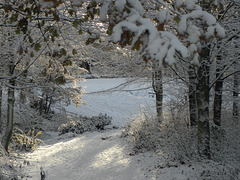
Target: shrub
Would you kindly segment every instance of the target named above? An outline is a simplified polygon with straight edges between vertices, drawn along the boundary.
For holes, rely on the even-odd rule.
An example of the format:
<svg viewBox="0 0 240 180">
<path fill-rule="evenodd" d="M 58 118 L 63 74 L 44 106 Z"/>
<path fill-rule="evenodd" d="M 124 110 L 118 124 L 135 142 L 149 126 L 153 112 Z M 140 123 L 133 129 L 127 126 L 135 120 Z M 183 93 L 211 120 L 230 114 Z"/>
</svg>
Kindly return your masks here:
<svg viewBox="0 0 240 180">
<path fill-rule="evenodd" d="M 104 114 L 104 115 L 100 113 L 98 116 L 89 117 L 85 116 L 80 116 L 79 115 L 78 120 L 74 121 L 72 120 L 65 124 L 62 124 L 58 129 L 58 130 L 60 133 L 60 135 L 63 134 L 70 132 L 78 134 L 82 134 L 83 132 L 92 131 L 96 131 L 103 130 L 105 126 L 110 125 L 112 120 L 112 117 L 111 117 L 106 114 Z"/>
<path fill-rule="evenodd" d="M 153 150 L 162 155 L 169 161 L 176 161 L 180 162 L 187 161 L 188 158 L 196 157 L 197 152 L 196 151 L 196 141 L 195 139 L 196 133 L 195 129 L 189 129 L 183 124 L 179 123 L 175 124 L 175 122 L 168 121 L 168 123 L 165 121 L 160 124 L 156 119 L 156 118 L 145 113 L 138 116 L 132 119 L 127 125 L 125 129 L 127 134 L 134 143 L 134 153 L 139 153 L 151 150 Z"/>
<path fill-rule="evenodd" d="M 41 136 L 41 131 L 35 134 L 35 129 L 30 130 L 26 135 L 21 129 L 15 128 L 13 133 L 11 146 L 14 150 L 15 149 L 22 151 L 24 150 L 27 151 L 35 150 L 37 145 L 41 144 L 42 142 L 41 140 L 37 138 L 40 134 Z"/>
<path fill-rule="evenodd" d="M 148 150 L 151 150 L 156 149 L 158 142 L 158 138 L 160 131 L 159 132 L 157 121 L 156 122 L 155 118 L 151 117 L 146 114 L 140 114 L 134 118 L 127 124 L 125 128 L 128 136 L 130 137 L 134 144 L 134 150 L 140 152 Z"/>
</svg>

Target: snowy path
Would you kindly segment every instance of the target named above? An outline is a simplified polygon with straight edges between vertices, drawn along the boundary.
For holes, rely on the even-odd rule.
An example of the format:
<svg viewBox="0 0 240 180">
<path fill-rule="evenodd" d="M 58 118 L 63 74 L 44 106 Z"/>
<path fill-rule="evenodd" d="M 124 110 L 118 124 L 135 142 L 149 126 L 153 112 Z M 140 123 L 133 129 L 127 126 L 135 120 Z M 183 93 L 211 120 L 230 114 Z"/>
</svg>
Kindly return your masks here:
<svg viewBox="0 0 240 180">
<path fill-rule="evenodd" d="M 28 175 L 27 180 L 36 180 L 40 179 L 40 167 L 43 167 L 47 174 L 46 180 L 137 180 L 156 179 L 151 175 L 149 173 L 149 168 L 152 169 L 157 158 L 154 158 L 154 154 L 150 153 L 148 157 L 144 154 L 134 156 L 130 156 L 131 149 L 127 143 L 125 138 L 120 138 L 121 130 L 112 130 L 101 133 L 97 132 L 91 133 L 84 133 L 86 134 L 70 138 L 62 137 L 64 139 L 59 139 L 59 136 L 47 143 L 55 142 L 55 144 L 42 146 L 32 153 L 24 155 L 25 157 L 31 164 L 25 168 Z M 153 177 L 148 178 L 149 175 Z"/>
</svg>

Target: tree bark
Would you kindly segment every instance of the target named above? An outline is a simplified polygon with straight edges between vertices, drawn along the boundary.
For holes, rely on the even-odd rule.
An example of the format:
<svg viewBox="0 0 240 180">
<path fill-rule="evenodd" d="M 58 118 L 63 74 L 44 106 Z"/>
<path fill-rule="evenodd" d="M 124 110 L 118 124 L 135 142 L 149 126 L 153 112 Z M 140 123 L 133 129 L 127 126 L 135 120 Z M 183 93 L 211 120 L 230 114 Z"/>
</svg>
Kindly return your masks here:
<svg viewBox="0 0 240 180">
<path fill-rule="evenodd" d="M 5 150 L 2 145 L 1 143 L 2 141 L 3 125 L 2 112 L 2 84 L 0 84 L 1 85 L 0 88 L 0 150 Z"/>
<path fill-rule="evenodd" d="M 233 97 L 233 110 L 232 115 L 233 113 L 233 118 L 237 125 L 239 123 L 240 105 L 240 55 L 239 51 L 238 51 L 235 62 L 234 66 L 235 68 L 236 74 L 235 72 L 233 79 L 234 77 L 233 84 L 234 82 Z M 239 20 L 240 16 L 240 5 L 236 3 L 235 4 L 234 6 L 235 10 L 235 19 Z M 235 48 L 238 49 L 239 49 L 239 35 L 235 40 Z"/>
<path fill-rule="evenodd" d="M 152 79 L 152 86 L 156 96 L 156 106 L 157 118 L 160 124 L 162 121 L 162 112 L 163 96 L 163 88 L 162 75 L 162 71 L 161 67 L 160 67 L 158 62 L 153 62 L 153 66 Z"/>
<path fill-rule="evenodd" d="M 197 126 L 197 110 L 196 93 L 196 75 L 194 69 L 194 67 L 190 66 L 188 71 L 189 79 L 188 93 L 189 99 L 188 97 L 189 101 L 189 107 L 190 121 L 190 125 L 193 126 Z"/>
<path fill-rule="evenodd" d="M 218 55 L 216 59 L 217 68 L 216 69 L 216 76 L 217 80 L 215 84 L 214 99 L 214 104 L 213 117 L 213 121 L 215 125 L 220 126 L 221 126 L 221 118 L 222 112 L 221 114 L 222 108 L 222 100 L 223 84 L 224 80 L 223 79 L 223 73 L 221 76 L 221 73 L 224 67 L 221 66 L 222 55 Z"/>
<path fill-rule="evenodd" d="M 201 64 L 198 70 L 198 78 L 197 89 L 197 93 L 196 97 L 197 97 L 198 118 L 198 149 L 199 155 L 207 158 L 210 159 L 210 140 L 209 113 L 209 87 L 210 89 L 209 78 L 210 64 L 209 60 L 210 50 L 208 46 L 206 46 L 202 48 L 200 55 L 200 64 Z"/>
<path fill-rule="evenodd" d="M 239 116 L 240 96 L 240 72 L 238 72 L 234 74 L 234 78 L 233 82 L 234 80 L 233 96 L 233 118 L 237 125 L 239 120 Z M 239 69 L 240 63 L 238 62 L 237 61 L 235 68 L 236 66 L 236 70 L 238 67 L 238 71 Z"/>
<path fill-rule="evenodd" d="M 8 104 L 7 115 L 7 120 L 5 132 L 3 136 L 2 142 L 3 146 L 7 152 L 8 149 L 8 146 L 11 138 L 12 136 L 13 128 L 14 112 L 15 97 L 14 96 L 14 89 L 9 87 L 8 92 L 8 102 L 7 100 Z M 9 83 L 10 85 L 14 86 L 15 84 L 15 79 L 11 79 Z"/>
<path fill-rule="evenodd" d="M 0 137 L 1 137 L 3 124 L 2 115 L 2 92 L 3 94 L 2 89 L 2 84 L 0 84 Z M 1 141 L 1 138 L 0 139 Z"/>
<path fill-rule="evenodd" d="M 8 147 L 12 136 L 13 130 L 14 112 L 15 97 L 14 92 L 14 88 L 10 87 L 8 89 L 8 98 L 7 103 L 8 101 L 7 108 L 7 117 L 6 128 L 2 138 L 2 144 L 6 151 L 8 151 Z M 13 62 L 10 62 L 9 68 L 10 76 L 12 76 L 14 72 L 15 66 Z M 15 78 L 13 78 L 9 80 L 9 85 L 11 86 L 15 86 Z"/>
</svg>

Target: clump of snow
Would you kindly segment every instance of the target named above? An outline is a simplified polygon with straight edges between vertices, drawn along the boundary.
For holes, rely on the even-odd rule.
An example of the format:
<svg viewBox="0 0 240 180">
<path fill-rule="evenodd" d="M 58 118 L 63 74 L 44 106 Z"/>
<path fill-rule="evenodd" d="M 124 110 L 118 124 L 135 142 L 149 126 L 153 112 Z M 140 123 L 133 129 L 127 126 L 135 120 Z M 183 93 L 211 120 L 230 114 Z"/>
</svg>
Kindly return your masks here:
<svg viewBox="0 0 240 180">
<path fill-rule="evenodd" d="M 216 18 L 211 14 L 205 11 L 202 11 L 202 16 L 204 21 L 206 22 L 208 26 L 212 26 L 216 24 Z M 194 15 L 193 17 L 195 17 Z"/>
<path fill-rule="evenodd" d="M 187 30 L 187 32 L 189 36 L 188 35 L 187 39 L 189 42 L 190 43 L 196 43 L 200 41 L 200 34 L 201 36 L 200 29 L 198 27 L 190 23 L 189 24 Z"/>
<path fill-rule="evenodd" d="M 175 5 L 176 8 L 180 8 L 183 4 L 183 0 L 176 0 L 174 5 Z"/>
<path fill-rule="evenodd" d="M 160 24 L 165 23 L 167 23 L 168 22 L 170 17 L 169 10 L 167 9 L 163 9 L 162 11 L 161 9 L 157 15 L 157 18 Z"/>
<path fill-rule="evenodd" d="M 112 41 L 116 43 L 116 42 L 120 41 L 121 37 L 121 36 L 124 32 L 123 29 L 127 29 L 132 31 L 133 32 L 137 31 L 138 27 L 134 24 L 130 22 L 126 21 L 127 22 L 122 22 L 118 24 L 113 28 Z"/>
<path fill-rule="evenodd" d="M 72 5 L 77 6 L 83 5 L 82 4 L 84 0 L 71 0 L 72 4 Z"/>
<path fill-rule="evenodd" d="M 193 55 L 193 54 L 197 52 L 197 46 L 194 44 L 190 44 L 190 47 L 189 45 L 188 49 L 191 54 L 192 57 Z"/>
<path fill-rule="evenodd" d="M 54 2 L 52 1 L 39 0 L 39 2 L 40 6 L 44 9 L 45 8 L 50 8 L 54 7 Z"/>
<path fill-rule="evenodd" d="M 188 10 L 193 10 L 197 9 L 198 6 L 196 4 L 199 2 L 196 0 L 185 0 L 184 3 L 184 4 Z"/>
<path fill-rule="evenodd" d="M 160 65 L 164 62 L 170 65 L 174 64 L 176 60 L 175 55 L 177 54 L 175 53 L 180 53 L 182 56 L 186 58 L 187 57 L 190 55 L 187 48 L 180 42 L 176 36 L 168 32 L 164 31 L 157 34 L 156 34 L 155 38 L 150 38 L 148 45 L 147 49 L 146 47 L 145 53 L 148 53 L 151 58 L 157 60 L 158 60 Z"/>
<path fill-rule="evenodd" d="M 100 16 L 100 20 L 104 22 L 105 20 L 106 22 L 108 10 L 111 2 L 113 1 L 111 0 L 105 0 L 103 3 L 102 8 L 101 6 Z"/>
<path fill-rule="evenodd" d="M 199 59 L 199 54 L 197 53 L 196 52 L 193 56 L 193 57 L 190 63 L 193 65 L 200 66 Z"/>
<path fill-rule="evenodd" d="M 122 12 L 126 3 L 126 0 L 116 0 L 115 3 L 115 5 L 118 10 L 118 11 Z"/>
<path fill-rule="evenodd" d="M 214 26 L 211 26 L 207 28 L 207 32 L 205 34 L 206 38 L 208 39 L 212 38 L 214 34 L 215 28 Z"/>
<path fill-rule="evenodd" d="M 128 0 L 128 2 L 132 7 L 132 8 L 138 12 L 141 16 L 144 14 L 144 9 L 140 2 L 137 0 Z"/>
<path fill-rule="evenodd" d="M 225 31 L 225 29 L 221 26 L 220 25 L 218 22 L 215 27 L 216 35 L 220 38 L 224 38 L 226 36 Z"/>
<path fill-rule="evenodd" d="M 188 38 L 187 38 L 190 43 L 196 43 L 200 41 L 200 36 L 204 36 L 206 39 L 210 39 L 216 37 L 222 38 L 225 37 L 225 32 L 224 28 L 219 25 L 220 24 L 216 22 L 216 18 L 208 12 L 200 10 L 195 10 L 191 12 L 182 16 L 178 26 L 178 32 L 181 34 L 187 34 L 188 36 Z M 195 19 L 201 19 L 202 22 L 199 22 L 194 25 L 195 21 L 191 21 Z M 205 26 L 207 27 L 207 31 L 205 33 L 201 26 Z"/>
</svg>

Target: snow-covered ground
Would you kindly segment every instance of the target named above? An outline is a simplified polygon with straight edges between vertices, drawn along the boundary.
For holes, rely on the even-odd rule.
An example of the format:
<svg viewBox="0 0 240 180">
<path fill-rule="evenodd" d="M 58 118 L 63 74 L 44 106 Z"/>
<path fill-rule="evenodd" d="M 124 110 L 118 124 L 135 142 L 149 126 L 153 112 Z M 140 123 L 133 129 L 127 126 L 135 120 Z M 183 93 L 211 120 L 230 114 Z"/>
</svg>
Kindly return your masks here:
<svg viewBox="0 0 240 180">
<path fill-rule="evenodd" d="M 64 109 L 70 114 L 77 114 L 89 116 L 95 116 L 100 113 L 106 114 L 114 118 L 113 119 L 112 124 L 118 127 L 122 127 L 126 124 L 127 120 L 137 114 L 141 111 L 148 111 L 155 114 L 155 99 L 148 93 L 152 92 L 151 83 L 148 79 L 135 79 L 115 78 L 112 79 L 88 79 L 84 82 L 81 82 L 80 85 L 84 87 L 86 93 L 83 97 L 83 99 L 86 103 L 86 105 L 80 105 L 80 107 L 76 107 L 73 103 L 68 106 L 64 106 Z M 59 109 L 63 107 L 59 107 Z"/>
<path fill-rule="evenodd" d="M 185 163 L 181 164 L 174 162 L 166 162 L 165 156 L 152 152 L 148 152 L 136 154 L 132 154 L 132 144 L 128 142 L 128 138 L 123 136 L 123 126 L 127 123 L 128 119 L 136 115 L 141 111 L 147 111 L 151 113 L 155 113 L 155 102 L 149 93 L 153 91 L 147 88 L 152 84 L 143 79 L 135 81 L 125 88 L 122 88 L 127 79 L 89 79 L 80 84 L 86 87 L 86 93 L 82 100 L 86 100 L 86 105 L 76 109 L 74 103 L 64 109 L 70 114 L 78 114 L 90 116 L 97 115 L 101 112 L 113 117 L 112 124 L 121 128 L 107 130 L 100 132 L 88 132 L 83 134 L 77 135 L 69 133 L 59 136 L 56 132 L 52 132 L 52 138 L 45 141 L 45 145 L 40 146 L 38 149 L 31 153 L 22 154 L 22 158 L 31 163 L 24 168 L 25 179 L 30 180 L 36 180 L 40 179 L 40 168 L 42 167 L 46 174 L 46 180 L 175 180 L 185 180 L 189 179 L 193 180 L 206 179 L 225 179 L 232 176 L 221 175 L 227 170 L 223 165 L 209 161 L 203 162 Z M 233 179 L 240 178 L 240 173 L 236 171 Z M 129 91 L 136 89 L 143 89 L 140 91 Z M 114 87 L 121 85 L 117 90 Z M 165 100 L 169 97 L 166 93 Z"/>
<path fill-rule="evenodd" d="M 143 166 L 142 163 L 144 163 L 143 158 L 133 158 L 130 154 L 131 150 L 128 145 L 125 138 L 120 138 L 121 132 L 120 130 L 113 130 L 102 133 L 97 132 L 89 133 L 69 138 L 63 137 L 52 138 L 50 145 L 42 146 L 34 152 L 25 156 L 30 163 L 30 166 L 28 166 L 27 171 L 29 178 L 27 179 L 39 179 L 40 168 L 42 166 L 47 175 L 46 179 L 53 180 L 117 180 L 136 179 L 134 180 L 146 179 L 148 169 L 143 168 L 151 166 L 153 162 L 149 162 Z"/>
<path fill-rule="evenodd" d="M 113 118 L 112 125 L 119 127 L 121 128 L 102 132 L 91 132 L 80 135 L 67 134 L 60 136 L 55 135 L 49 140 L 45 141 L 46 145 L 39 147 L 36 151 L 24 155 L 24 159 L 30 162 L 30 166 L 25 170 L 28 175 L 28 179 L 39 179 L 41 166 L 47 174 L 47 179 L 55 180 L 83 180 L 120 179 L 124 180 L 129 179 L 147 179 L 148 168 L 155 164 L 151 161 L 145 162 L 144 168 L 141 164 L 144 162 L 142 158 L 134 158 L 131 155 L 131 147 L 126 138 L 120 138 L 123 130 L 122 127 L 127 123 L 128 119 L 136 115 L 141 111 L 147 111 L 155 113 L 155 100 L 148 92 L 152 92 L 150 83 L 145 79 L 133 81 L 130 85 L 125 83 L 132 80 L 120 78 L 118 79 L 88 79 L 80 85 L 85 87 L 86 93 L 83 98 L 87 105 L 76 107 L 74 103 L 64 108 L 69 115 L 76 114 L 90 116 L 98 115 L 100 113 L 106 113 Z M 151 152 L 150 158 L 154 155 Z"/>
</svg>

